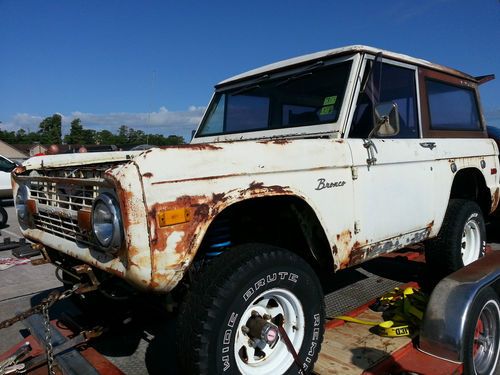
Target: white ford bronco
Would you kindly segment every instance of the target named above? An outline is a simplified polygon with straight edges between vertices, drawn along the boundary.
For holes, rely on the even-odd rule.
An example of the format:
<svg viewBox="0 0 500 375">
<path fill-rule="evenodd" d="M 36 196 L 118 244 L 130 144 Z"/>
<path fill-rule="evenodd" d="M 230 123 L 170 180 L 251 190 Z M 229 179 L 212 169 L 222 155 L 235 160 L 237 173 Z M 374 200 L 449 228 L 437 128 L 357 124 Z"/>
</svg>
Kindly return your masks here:
<svg viewBox="0 0 500 375">
<path fill-rule="evenodd" d="M 405 246 L 425 241 L 427 263 L 435 272 L 443 276 L 483 256 L 485 249 L 485 217 L 495 210 L 500 198 L 498 147 L 487 135 L 477 87 L 493 76 L 474 77 L 430 62 L 365 46 L 352 46 L 303 56 L 259 68 L 220 82 L 191 144 L 138 151 L 46 156 L 30 159 L 13 172 L 15 203 L 21 230 L 63 272 L 63 279 L 89 276 L 104 289 L 116 278 L 145 291 L 168 293 L 179 301 L 178 343 L 182 373 L 221 374 L 226 373 L 261 374 L 301 373 L 310 371 L 319 353 L 323 335 L 324 309 L 319 272 L 332 273 Z M 87 275 L 77 274 L 83 266 Z"/>
</svg>

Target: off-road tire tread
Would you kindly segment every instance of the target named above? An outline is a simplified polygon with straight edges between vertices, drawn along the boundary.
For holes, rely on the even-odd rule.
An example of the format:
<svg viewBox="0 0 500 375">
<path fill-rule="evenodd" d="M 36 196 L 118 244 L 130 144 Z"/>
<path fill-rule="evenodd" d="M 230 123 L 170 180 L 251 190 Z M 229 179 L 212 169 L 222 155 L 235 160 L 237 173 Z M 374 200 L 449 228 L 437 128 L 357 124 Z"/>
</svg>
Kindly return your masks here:
<svg viewBox="0 0 500 375">
<path fill-rule="evenodd" d="M 207 349 L 209 343 L 204 334 L 216 328 L 205 318 L 213 313 L 213 307 L 220 303 L 221 298 L 227 297 L 228 293 L 227 289 L 238 280 L 239 271 L 252 265 L 259 265 L 263 267 L 285 256 L 296 266 L 308 268 L 311 275 L 315 275 L 313 270 L 302 258 L 291 252 L 277 247 L 260 244 L 244 244 L 231 249 L 222 254 L 206 266 L 180 306 L 177 325 L 177 348 L 190 348 L 177 355 L 178 364 L 183 374 L 209 374 L 209 370 L 205 365 L 208 361 L 209 354 Z M 320 352 L 323 334 L 322 330 L 316 355 Z M 321 288 L 320 282 L 316 278 L 317 288 Z M 324 301 L 321 309 L 324 311 Z"/>
<path fill-rule="evenodd" d="M 440 231 L 437 237 L 426 242 L 425 247 L 425 255 L 427 265 L 432 275 L 440 279 L 450 274 L 463 267 L 463 264 L 460 253 L 456 250 L 456 239 L 462 237 L 463 227 L 456 223 L 465 220 L 472 210 L 478 212 L 481 218 L 484 234 L 484 219 L 480 208 L 475 201 L 463 199 L 450 199 Z"/>
</svg>

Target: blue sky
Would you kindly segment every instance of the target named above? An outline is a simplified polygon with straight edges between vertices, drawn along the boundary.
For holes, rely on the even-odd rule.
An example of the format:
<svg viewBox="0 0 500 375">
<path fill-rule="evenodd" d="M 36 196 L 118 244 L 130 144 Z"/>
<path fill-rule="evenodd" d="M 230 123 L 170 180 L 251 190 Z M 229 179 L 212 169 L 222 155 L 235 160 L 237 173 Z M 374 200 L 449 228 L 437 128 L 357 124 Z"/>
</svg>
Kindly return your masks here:
<svg viewBox="0 0 500 375">
<path fill-rule="evenodd" d="M 0 0 L 0 128 L 12 130 L 22 128 L 36 131 L 40 120 L 54 113 L 62 113 L 65 129 L 74 117 L 80 117 L 86 128 L 115 130 L 122 124 L 153 133 L 188 135 L 196 126 L 210 98 L 214 84 L 228 77 L 271 62 L 312 52 L 353 44 L 365 44 L 407 54 L 459 69 L 474 75 L 495 73 L 498 79 L 481 87 L 481 94 L 488 122 L 500 126 L 500 0 L 328 1 L 311 0 L 307 1 L 196 1 L 62 0 Z"/>
</svg>

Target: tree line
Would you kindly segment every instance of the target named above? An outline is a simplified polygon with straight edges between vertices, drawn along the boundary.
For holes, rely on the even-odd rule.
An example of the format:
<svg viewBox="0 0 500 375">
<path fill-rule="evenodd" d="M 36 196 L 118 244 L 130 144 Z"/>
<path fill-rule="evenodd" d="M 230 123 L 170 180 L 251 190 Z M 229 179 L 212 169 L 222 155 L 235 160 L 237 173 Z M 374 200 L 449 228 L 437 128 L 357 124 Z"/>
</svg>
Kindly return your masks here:
<svg viewBox="0 0 500 375">
<path fill-rule="evenodd" d="M 31 132 L 24 129 L 20 129 L 16 131 L 9 131 L 0 129 L 0 139 L 11 144 L 31 144 L 35 143 L 46 144 L 69 144 L 88 145 L 92 144 L 113 145 L 130 145 L 149 144 L 159 146 L 181 144 L 185 142 L 183 137 L 172 135 L 166 137 L 160 134 L 147 134 L 141 130 L 136 130 L 125 125 L 120 126 L 116 133 L 106 130 L 97 131 L 90 129 L 85 129 L 80 119 L 76 118 L 71 121 L 69 134 L 62 136 L 62 118 L 59 114 L 55 114 L 47 117 L 40 122 L 38 131 Z"/>
</svg>

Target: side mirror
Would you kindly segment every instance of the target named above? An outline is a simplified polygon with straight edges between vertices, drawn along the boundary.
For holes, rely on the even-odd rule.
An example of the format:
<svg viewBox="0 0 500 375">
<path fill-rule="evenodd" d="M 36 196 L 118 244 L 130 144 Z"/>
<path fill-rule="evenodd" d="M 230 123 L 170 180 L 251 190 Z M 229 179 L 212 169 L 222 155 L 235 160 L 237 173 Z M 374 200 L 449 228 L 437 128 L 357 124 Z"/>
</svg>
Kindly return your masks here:
<svg viewBox="0 0 500 375">
<path fill-rule="evenodd" d="M 393 136 L 398 134 L 400 130 L 399 115 L 398 107 L 396 103 L 392 102 L 383 102 L 374 107 L 375 126 L 370 135 L 374 134 L 378 137 L 388 137 Z"/>
</svg>

